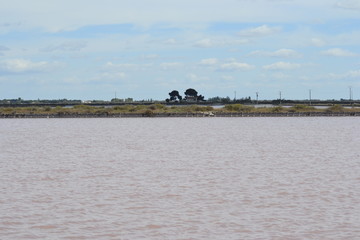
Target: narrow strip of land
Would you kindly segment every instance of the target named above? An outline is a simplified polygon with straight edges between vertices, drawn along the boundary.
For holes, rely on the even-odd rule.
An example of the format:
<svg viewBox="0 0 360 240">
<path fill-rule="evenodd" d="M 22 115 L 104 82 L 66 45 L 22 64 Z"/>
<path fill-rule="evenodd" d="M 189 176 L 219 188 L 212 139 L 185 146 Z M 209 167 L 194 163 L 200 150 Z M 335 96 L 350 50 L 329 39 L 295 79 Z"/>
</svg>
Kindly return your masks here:
<svg viewBox="0 0 360 240">
<path fill-rule="evenodd" d="M 286 107 L 281 106 L 265 107 L 257 107 L 239 104 L 230 104 L 218 107 L 196 105 L 176 106 L 168 106 L 161 104 L 154 104 L 150 105 L 132 105 L 110 106 L 100 106 L 77 105 L 70 107 L 63 107 L 59 106 L 55 107 L 42 107 L 38 106 L 26 107 L 0 107 L 0 118 L 90 118 L 103 117 L 111 118 L 134 117 L 314 117 L 337 116 L 360 116 L 360 107 L 344 107 L 340 105 L 335 105 L 319 109 L 312 106 L 304 105 L 297 105 Z"/>
</svg>

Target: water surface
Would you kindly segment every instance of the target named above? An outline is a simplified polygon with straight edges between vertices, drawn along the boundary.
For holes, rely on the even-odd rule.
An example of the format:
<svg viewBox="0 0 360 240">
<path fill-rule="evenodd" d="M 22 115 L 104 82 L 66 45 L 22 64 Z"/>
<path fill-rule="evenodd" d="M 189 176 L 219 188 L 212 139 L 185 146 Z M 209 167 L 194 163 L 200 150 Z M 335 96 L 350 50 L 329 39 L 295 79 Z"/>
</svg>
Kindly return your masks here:
<svg viewBox="0 0 360 240">
<path fill-rule="evenodd" d="M 332 239 L 360 239 L 360 119 L 347 117 L 330 118 L 198 118 L 72 119 L 0 119 L 0 239 Z"/>
</svg>

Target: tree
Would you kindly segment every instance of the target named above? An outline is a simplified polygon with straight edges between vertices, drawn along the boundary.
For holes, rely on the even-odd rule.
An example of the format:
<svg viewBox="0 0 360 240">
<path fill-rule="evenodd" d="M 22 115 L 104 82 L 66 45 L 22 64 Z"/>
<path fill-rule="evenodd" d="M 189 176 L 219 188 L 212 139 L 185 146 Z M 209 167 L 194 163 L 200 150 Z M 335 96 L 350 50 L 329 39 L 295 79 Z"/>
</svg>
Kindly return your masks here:
<svg viewBox="0 0 360 240">
<path fill-rule="evenodd" d="M 197 97 L 198 102 L 199 101 L 204 101 L 204 96 L 200 95 Z"/>
<path fill-rule="evenodd" d="M 176 97 L 179 96 L 179 92 L 177 90 L 174 90 L 168 94 L 172 97 Z"/>
<path fill-rule="evenodd" d="M 166 99 L 167 102 L 172 101 L 177 101 L 177 100 L 181 101 L 182 99 L 182 97 L 177 90 L 173 90 L 173 91 L 169 93 L 170 99 Z"/>
<path fill-rule="evenodd" d="M 201 95 L 198 95 L 198 93 L 195 89 L 189 88 L 184 93 L 185 95 L 184 100 L 193 101 L 205 101 L 204 99 L 205 97 Z M 167 97 L 166 102 L 174 102 L 182 101 L 183 99 L 183 98 L 179 93 L 177 90 L 174 90 L 169 93 L 170 98 L 168 98 Z"/>
<path fill-rule="evenodd" d="M 204 98 L 206 98 L 202 95 L 198 95 L 198 92 L 194 89 L 190 88 L 186 90 L 184 94 L 186 95 L 185 98 L 185 100 L 191 99 L 197 101 L 205 101 Z"/>
<path fill-rule="evenodd" d="M 189 96 L 193 97 L 197 97 L 198 92 L 194 89 L 190 88 L 186 90 L 184 94 L 185 94 L 187 98 Z"/>
</svg>

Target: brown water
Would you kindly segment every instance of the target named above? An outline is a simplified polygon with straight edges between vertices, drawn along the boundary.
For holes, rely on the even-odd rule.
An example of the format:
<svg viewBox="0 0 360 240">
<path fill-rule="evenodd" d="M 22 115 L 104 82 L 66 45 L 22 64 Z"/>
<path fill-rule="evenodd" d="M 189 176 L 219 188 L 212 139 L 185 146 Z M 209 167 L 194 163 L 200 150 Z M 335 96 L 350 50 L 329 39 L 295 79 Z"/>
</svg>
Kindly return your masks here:
<svg viewBox="0 0 360 240">
<path fill-rule="evenodd" d="M 360 239 L 360 118 L 203 118 L 125 119 L 0 119 L 0 239 L 260 239 Z"/>
</svg>

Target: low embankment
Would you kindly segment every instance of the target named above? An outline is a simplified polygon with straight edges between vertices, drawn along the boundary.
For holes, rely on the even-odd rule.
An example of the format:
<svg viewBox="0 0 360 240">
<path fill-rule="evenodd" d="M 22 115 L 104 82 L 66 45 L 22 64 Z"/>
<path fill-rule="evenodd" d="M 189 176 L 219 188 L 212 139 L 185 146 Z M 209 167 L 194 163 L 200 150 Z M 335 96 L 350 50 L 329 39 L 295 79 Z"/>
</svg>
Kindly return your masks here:
<svg viewBox="0 0 360 240">
<path fill-rule="evenodd" d="M 104 113 L 76 114 L 72 113 L 66 114 L 0 114 L 0 118 L 129 118 L 152 117 L 161 117 L 159 118 L 168 117 L 333 117 L 360 116 L 360 112 L 307 112 L 289 113 L 291 112 L 283 113 L 226 113 L 224 112 L 220 113 L 204 112 L 202 113 L 151 113 L 153 114 L 145 113 L 130 113 L 108 114 Z"/>
<path fill-rule="evenodd" d="M 325 109 L 318 109 L 311 106 L 301 105 L 297 105 L 290 107 L 284 107 L 280 106 L 255 108 L 256 107 L 237 104 L 226 105 L 221 108 L 215 108 L 211 106 L 201 106 L 197 105 L 185 106 L 167 106 L 160 104 L 154 104 L 152 105 L 144 105 L 132 106 L 134 105 L 107 107 L 99 107 L 80 105 L 72 107 L 63 107 L 59 106 L 55 107 L 18 107 L 14 108 L 8 107 L 0 107 L 0 118 L 118 118 L 141 117 L 315 117 L 350 116 L 360 116 L 360 108 L 356 107 L 349 108 L 345 108 L 339 105 L 331 106 Z"/>
</svg>

